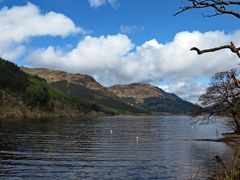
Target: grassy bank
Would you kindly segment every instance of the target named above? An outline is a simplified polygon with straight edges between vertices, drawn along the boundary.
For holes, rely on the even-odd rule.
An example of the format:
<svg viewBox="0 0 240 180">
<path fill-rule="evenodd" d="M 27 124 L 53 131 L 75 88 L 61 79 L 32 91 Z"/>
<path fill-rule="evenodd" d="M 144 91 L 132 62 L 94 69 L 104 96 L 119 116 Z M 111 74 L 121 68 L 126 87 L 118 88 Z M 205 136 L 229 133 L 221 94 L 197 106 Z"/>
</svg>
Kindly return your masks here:
<svg viewBox="0 0 240 180">
<path fill-rule="evenodd" d="M 79 111 L 76 109 L 72 108 L 72 105 L 67 103 L 63 104 L 58 102 L 59 101 L 53 100 L 52 99 L 51 104 L 54 105 L 54 108 L 44 107 L 46 108 L 36 106 L 34 107 L 29 105 L 24 102 L 24 98 L 16 94 L 5 91 L 0 90 L 0 100 L 1 98 L 0 105 L 0 119 L 10 119 L 37 118 L 42 118 L 63 117 L 73 117 L 83 115 L 84 113 Z"/>
<path fill-rule="evenodd" d="M 213 173 L 215 174 L 210 178 L 208 179 L 217 180 L 240 180 L 240 135 L 238 134 L 225 134 L 223 138 L 220 139 L 220 140 L 228 145 L 233 147 L 235 150 L 235 152 L 232 158 L 231 163 L 227 165 L 222 161 L 220 157 L 217 157 L 216 159 L 218 166 L 216 170 L 217 171 Z"/>
</svg>

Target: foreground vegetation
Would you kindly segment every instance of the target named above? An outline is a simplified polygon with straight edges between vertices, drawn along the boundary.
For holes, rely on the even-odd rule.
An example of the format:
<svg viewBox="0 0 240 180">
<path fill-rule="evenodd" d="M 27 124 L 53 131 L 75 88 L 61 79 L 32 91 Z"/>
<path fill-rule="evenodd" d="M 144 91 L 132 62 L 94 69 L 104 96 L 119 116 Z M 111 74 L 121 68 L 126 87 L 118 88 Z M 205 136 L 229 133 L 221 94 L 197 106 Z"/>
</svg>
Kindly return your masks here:
<svg viewBox="0 0 240 180">
<path fill-rule="evenodd" d="M 238 149 L 232 158 L 231 163 L 227 165 L 217 156 L 216 157 L 217 165 L 216 170 L 212 176 L 212 177 L 208 178 L 211 180 L 239 180 L 240 178 L 240 154 Z"/>
<path fill-rule="evenodd" d="M 239 180 L 240 178 L 240 135 L 236 134 L 225 134 L 223 140 L 225 143 L 231 146 L 236 149 L 235 153 L 232 158 L 231 162 L 229 165 L 225 165 L 225 163 L 221 161 L 218 162 L 219 166 L 212 179 L 217 180 Z"/>
</svg>

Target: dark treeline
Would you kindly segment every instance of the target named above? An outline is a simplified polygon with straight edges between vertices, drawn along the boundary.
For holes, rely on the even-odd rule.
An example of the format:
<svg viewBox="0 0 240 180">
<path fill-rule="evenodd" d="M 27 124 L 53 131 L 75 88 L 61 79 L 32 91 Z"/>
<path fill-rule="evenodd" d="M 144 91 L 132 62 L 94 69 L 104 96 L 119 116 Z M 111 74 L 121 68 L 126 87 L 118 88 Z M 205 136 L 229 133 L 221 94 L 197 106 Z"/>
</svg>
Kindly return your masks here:
<svg viewBox="0 0 240 180">
<path fill-rule="evenodd" d="M 1 58 L 0 59 L 0 88 L 3 89 L 7 89 L 14 92 L 19 93 L 25 93 L 28 85 L 29 85 L 29 81 L 28 76 L 25 72 L 21 71 L 19 67 L 13 63 L 12 63 Z"/>
</svg>

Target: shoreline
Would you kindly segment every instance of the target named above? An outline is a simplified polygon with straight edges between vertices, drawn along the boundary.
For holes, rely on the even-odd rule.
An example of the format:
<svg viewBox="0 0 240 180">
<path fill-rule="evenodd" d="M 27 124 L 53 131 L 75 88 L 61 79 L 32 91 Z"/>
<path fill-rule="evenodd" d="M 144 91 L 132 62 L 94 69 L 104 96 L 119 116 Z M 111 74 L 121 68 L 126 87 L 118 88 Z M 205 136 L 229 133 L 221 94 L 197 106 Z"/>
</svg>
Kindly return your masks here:
<svg viewBox="0 0 240 180">
<path fill-rule="evenodd" d="M 217 142 L 221 142 L 233 147 L 240 147 L 240 134 L 230 133 L 221 134 L 224 136 L 222 138 L 210 139 L 209 138 L 205 139 L 204 138 L 198 139 L 192 139 L 195 141 L 202 141 Z"/>
<path fill-rule="evenodd" d="M 107 114 L 103 112 L 97 112 L 93 111 L 88 113 L 78 112 L 65 112 L 67 111 L 61 112 L 54 112 L 36 111 L 32 111 L 30 112 L 24 112 L 26 113 L 20 112 L 15 112 L 9 113 L 9 112 L 2 114 L 1 113 L 0 120 L 8 120 L 15 119 L 13 120 L 30 119 L 42 119 L 47 118 L 45 119 L 62 118 L 69 118 L 88 117 L 93 117 L 100 116 L 98 117 L 105 116 L 138 116 L 142 117 L 147 116 L 153 116 L 151 117 L 158 116 L 184 116 L 188 114 L 179 114 L 161 113 L 156 114 L 154 113 L 151 114 L 147 113 L 135 113 L 137 114 L 132 113 L 114 114 L 116 115 L 111 114 Z"/>
<path fill-rule="evenodd" d="M 37 119 L 46 119 L 69 118 L 87 117 L 103 116 L 106 115 L 100 112 L 95 112 L 85 113 L 87 114 L 80 112 L 69 112 L 71 113 L 64 112 L 58 113 L 38 112 L 30 112 L 32 113 L 22 114 L 16 114 L 14 113 L 10 114 L 6 114 L 0 117 L 0 120 L 4 121 L 9 120 L 21 120 L 28 119 L 26 120 Z"/>
<path fill-rule="evenodd" d="M 240 134 L 232 133 L 226 133 L 222 135 L 225 137 L 221 138 L 220 139 L 220 140 L 228 145 L 229 145 L 236 148 L 236 147 L 240 147 Z"/>
</svg>

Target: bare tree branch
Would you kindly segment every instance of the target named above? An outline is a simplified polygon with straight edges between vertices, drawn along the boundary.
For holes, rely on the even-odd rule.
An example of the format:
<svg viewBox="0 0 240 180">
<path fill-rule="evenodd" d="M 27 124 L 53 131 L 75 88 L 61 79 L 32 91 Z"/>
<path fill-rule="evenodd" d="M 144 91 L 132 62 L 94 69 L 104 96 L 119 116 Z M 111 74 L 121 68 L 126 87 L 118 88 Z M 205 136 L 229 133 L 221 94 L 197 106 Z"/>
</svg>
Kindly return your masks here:
<svg viewBox="0 0 240 180">
<path fill-rule="evenodd" d="M 231 73 L 231 79 L 233 80 L 236 87 L 240 88 L 240 84 L 238 79 L 236 77 L 236 70 L 233 70 L 232 68 Z"/>
<path fill-rule="evenodd" d="M 235 132 L 236 132 L 240 133 L 240 118 L 239 114 L 240 100 L 240 91 L 239 80 L 236 79 L 238 73 L 235 68 L 230 71 L 220 72 L 215 74 L 212 78 L 211 81 L 211 86 L 207 88 L 206 92 L 202 95 L 200 96 L 199 100 L 202 105 L 204 105 L 205 113 L 204 119 L 206 116 L 209 120 L 211 116 L 215 115 L 219 113 L 228 114 L 228 113 L 232 115 L 233 119 L 232 119 L 235 126 Z"/>
<path fill-rule="evenodd" d="M 233 16 L 237 18 L 240 18 L 240 14 L 239 13 L 235 11 L 230 9 L 232 6 L 232 5 L 239 6 L 240 4 L 240 2 L 237 0 L 189 0 L 187 1 L 191 4 L 189 5 L 187 5 L 179 8 L 181 9 L 173 15 L 175 16 L 181 13 L 192 9 L 196 9 L 211 8 L 215 10 L 215 14 L 208 15 L 207 17 L 210 17 L 223 14 L 228 14 Z"/>
<path fill-rule="evenodd" d="M 231 15 L 235 17 L 240 19 L 240 13 L 236 11 L 238 7 L 240 10 L 240 0 L 186 0 L 188 3 L 187 2 L 185 6 L 180 7 L 180 10 L 176 13 L 173 15 L 175 16 L 183 12 L 193 9 L 199 9 L 210 8 L 214 10 L 214 13 L 212 14 L 204 15 L 204 17 L 209 17 L 226 14 Z M 236 47 L 233 42 L 230 42 L 230 45 L 225 45 L 217 47 L 206 49 L 200 50 L 199 48 L 195 47 L 194 47 L 189 50 L 194 51 L 196 51 L 199 55 L 205 53 L 213 52 L 218 51 L 224 49 L 229 49 L 234 53 L 240 58 L 240 47 Z"/>
<path fill-rule="evenodd" d="M 191 48 L 190 50 L 192 51 L 196 51 L 199 55 L 205 53 L 213 52 L 224 49 L 230 49 L 234 54 L 235 52 L 240 59 L 240 47 L 236 47 L 233 42 L 230 42 L 230 45 L 225 45 L 217 47 L 206 49 L 201 50 L 196 47 Z"/>
</svg>

